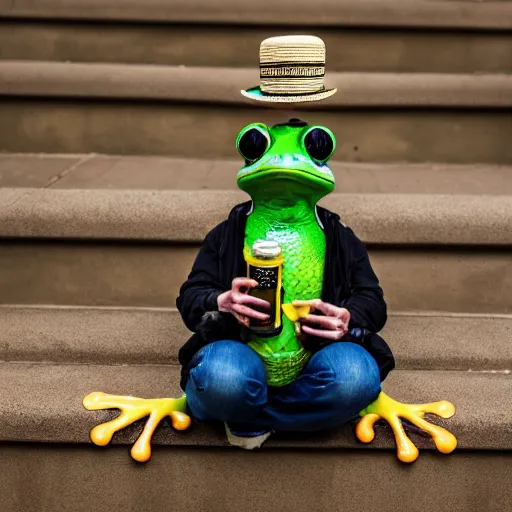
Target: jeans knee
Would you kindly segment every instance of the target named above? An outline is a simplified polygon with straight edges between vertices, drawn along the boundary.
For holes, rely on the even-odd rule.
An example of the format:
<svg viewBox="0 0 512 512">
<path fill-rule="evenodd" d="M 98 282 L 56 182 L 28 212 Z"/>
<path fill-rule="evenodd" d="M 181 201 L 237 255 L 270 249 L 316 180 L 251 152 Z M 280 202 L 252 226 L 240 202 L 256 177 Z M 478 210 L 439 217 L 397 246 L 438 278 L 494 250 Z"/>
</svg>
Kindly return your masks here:
<svg viewBox="0 0 512 512">
<path fill-rule="evenodd" d="M 316 362 L 317 371 L 330 371 L 332 382 L 330 397 L 337 406 L 342 405 L 358 412 L 375 400 L 381 389 L 379 368 L 374 358 L 361 346 L 351 343 L 336 343 L 325 348 L 316 354 L 320 356 Z"/>
<path fill-rule="evenodd" d="M 266 395 L 265 372 L 260 359 L 254 351 L 240 342 L 227 340 L 213 343 L 203 348 L 192 360 L 189 381 L 186 389 L 189 406 L 193 414 L 200 419 L 214 419 L 224 421 L 238 421 L 263 405 L 266 401 Z"/>
</svg>

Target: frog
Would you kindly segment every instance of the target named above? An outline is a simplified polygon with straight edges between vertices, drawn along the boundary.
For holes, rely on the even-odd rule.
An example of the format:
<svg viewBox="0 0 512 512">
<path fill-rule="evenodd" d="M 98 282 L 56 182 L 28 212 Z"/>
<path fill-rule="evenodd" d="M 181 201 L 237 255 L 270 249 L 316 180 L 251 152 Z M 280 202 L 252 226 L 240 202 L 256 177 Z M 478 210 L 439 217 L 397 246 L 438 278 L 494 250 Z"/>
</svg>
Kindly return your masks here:
<svg viewBox="0 0 512 512">
<path fill-rule="evenodd" d="M 245 163 L 236 175 L 237 186 L 252 198 L 252 209 L 246 223 L 244 252 L 248 252 L 256 241 L 271 240 L 278 242 L 283 254 L 282 282 L 284 293 L 281 306 L 282 321 L 279 331 L 271 336 L 263 336 L 253 333 L 246 342 L 261 358 L 265 366 L 268 384 L 275 387 L 287 385 L 299 376 L 311 357 L 311 350 L 306 347 L 300 320 L 310 313 L 312 305 L 321 297 L 326 253 L 326 240 L 317 211 L 317 202 L 335 190 L 335 177 L 328 164 L 335 151 L 336 141 L 334 133 L 327 127 L 309 124 L 297 119 L 269 127 L 261 122 L 248 124 L 239 133 L 235 143 Z M 143 418 L 148 417 L 143 430 L 131 450 L 132 457 L 139 462 L 147 462 L 151 456 L 151 438 L 163 418 L 170 418 L 174 429 L 181 431 L 190 427 L 192 420 L 187 411 L 187 397 L 149 399 L 92 392 L 83 399 L 83 406 L 88 410 L 120 409 L 121 414 L 114 419 L 93 428 L 89 435 L 94 444 L 105 447 L 116 432 Z M 425 414 L 430 413 L 447 419 L 455 414 L 455 405 L 445 400 L 423 404 L 404 404 L 393 399 L 381 390 L 376 399 L 361 410 L 355 430 L 356 437 L 363 443 L 371 443 L 375 437 L 375 425 L 380 419 L 388 423 L 395 437 L 398 459 L 408 464 L 418 459 L 419 451 L 404 430 L 402 419 L 428 433 L 441 453 L 451 453 L 457 447 L 457 439 L 448 430 L 425 419 Z"/>
</svg>

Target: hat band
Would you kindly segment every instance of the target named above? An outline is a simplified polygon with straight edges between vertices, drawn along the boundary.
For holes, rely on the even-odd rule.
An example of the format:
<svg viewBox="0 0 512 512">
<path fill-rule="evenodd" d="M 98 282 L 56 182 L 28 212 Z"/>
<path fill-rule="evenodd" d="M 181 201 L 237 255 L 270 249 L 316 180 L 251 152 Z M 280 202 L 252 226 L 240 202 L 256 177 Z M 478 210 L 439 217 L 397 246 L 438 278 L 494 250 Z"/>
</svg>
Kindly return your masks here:
<svg viewBox="0 0 512 512">
<path fill-rule="evenodd" d="M 299 77 L 310 78 L 321 78 L 325 76 L 325 65 L 317 63 L 305 63 L 298 65 L 295 63 L 281 63 L 269 65 L 267 64 L 260 66 L 260 78 L 295 78 Z"/>
<path fill-rule="evenodd" d="M 284 61 L 276 63 L 260 65 L 260 87 L 262 92 L 268 94 L 294 96 L 292 95 L 309 94 L 324 90 L 324 86 L 325 66 L 323 62 L 303 62 L 299 64 Z"/>
</svg>

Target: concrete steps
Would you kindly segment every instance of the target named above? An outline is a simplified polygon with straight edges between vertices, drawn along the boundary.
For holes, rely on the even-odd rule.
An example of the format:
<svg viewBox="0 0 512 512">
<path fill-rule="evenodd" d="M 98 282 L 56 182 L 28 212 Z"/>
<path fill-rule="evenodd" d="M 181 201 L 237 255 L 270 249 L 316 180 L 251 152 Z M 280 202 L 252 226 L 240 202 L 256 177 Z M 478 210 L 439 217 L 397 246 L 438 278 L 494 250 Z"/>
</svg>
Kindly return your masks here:
<svg viewBox="0 0 512 512">
<path fill-rule="evenodd" d="M 4 240 L 0 254 L 0 279 L 3 303 L 72 305 L 173 307 L 179 287 L 188 274 L 200 244 L 209 229 L 225 218 L 232 205 L 245 199 L 244 193 L 232 191 L 169 191 L 24 189 L 0 190 L 0 235 Z M 365 195 L 333 194 L 322 203 L 340 214 L 369 247 L 372 261 L 384 287 L 391 309 L 397 311 L 415 311 L 419 310 L 482 313 L 512 313 L 510 250 L 512 235 L 510 228 L 511 204 L 509 196 L 439 196 L 396 194 L 379 194 Z"/>
<path fill-rule="evenodd" d="M 291 116 L 300 116 L 331 127 L 341 142 L 336 160 L 368 162 L 387 162 L 394 161 L 511 164 L 512 152 L 507 135 L 512 129 L 511 98 L 511 79 L 506 75 L 474 76 L 470 75 L 333 73 L 332 81 L 341 91 L 318 110 L 282 111 L 255 107 L 244 102 L 239 92 L 241 88 L 258 82 L 257 71 L 229 68 L 191 68 L 105 64 L 6 61 L 0 64 L 0 104 L 3 114 L 0 120 L 0 131 L 3 135 L 0 150 L 9 152 L 159 154 L 193 158 L 223 159 L 233 157 L 233 140 L 241 127 L 257 119 L 273 124 Z"/>
<path fill-rule="evenodd" d="M 488 2 L 474 3 L 470 0 L 435 0 L 424 2 L 401 0 L 391 0 L 385 3 L 375 0 L 363 0 L 355 4 L 347 0 L 322 0 L 322 10 L 304 0 L 294 1 L 286 0 L 277 4 L 271 0 L 263 0 L 258 4 L 241 4 L 236 0 L 223 0 L 220 8 L 207 0 L 180 1 L 150 0 L 142 4 L 134 0 L 112 0 L 108 1 L 86 0 L 79 3 L 68 0 L 43 0 L 36 3 L 29 0 L 18 0 L 14 3 L 2 0 L 0 13 L 5 17 L 14 18 L 39 19 L 140 21 L 219 24 L 298 26 L 302 25 L 325 26 L 426 27 L 432 28 L 509 30 L 512 13 L 510 6 L 505 2 Z"/>
<path fill-rule="evenodd" d="M 0 96 L 29 97 L 73 98 L 163 101 L 202 103 L 216 103 L 247 106 L 247 102 L 239 92 L 250 84 L 259 83 L 259 74 L 257 68 L 163 66 L 129 64 L 81 63 L 27 61 L 0 61 Z M 381 73 L 333 72 L 328 75 L 329 85 L 338 89 L 338 93 L 322 102 L 322 109 L 373 108 L 503 108 L 512 107 L 512 76 L 505 74 L 489 74 L 483 75 L 463 74 L 415 73 Z"/>
<path fill-rule="evenodd" d="M 180 66 L 214 66 L 258 69 L 258 46 L 264 38 L 292 32 L 312 32 L 326 42 L 329 74 L 336 71 L 428 73 L 510 73 L 512 69 L 512 39 L 509 31 L 482 30 L 477 28 L 454 31 L 432 27 L 417 28 L 409 26 L 380 28 L 367 26 L 351 27 L 346 25 L 323 27 L 313 23 L 299 27 L 282 27 L 223 24 L 115 22 L 68 21 L 61 22 L 50 19 L 27 20 L 2 18 L 0 22 L 0 60 L 30 60 L 72 62 L 99 62 Z M 394 16 L 392 21 L 397 24 L 402 18 Z M 481 8 L 477 3 L 465 6 Z M 283 20 L 289 19 L 290 13 Z"/>
<path fill-rule="evenodd" d="M 297 115 L 309 121 L 331 127 L 342 144 L 336 154 L 337 160 L 368 162 L 392 162 L 399 161 L 422 162 L 478 163 L 511 164 L 512 152 L 508 138 L 512 125 L 512 117 L 505 111 L 427 111 L 407 110 L 349 111 L 287 112 L 278 114 L 274 111 L 256 113 L 253 107 L 214 105 L 174 104 L 88 101 L 21 99 L 4 98 L 1 102 L 0 131 L 3 135 L 0 144 L 0 152 L 103 153 L 117 154 L 168 155 L 191 158 L 231 158 L 234 153 L 234 140 L 241 127 L 257 120 L 272 124 Z"/>
<path fill-rule="evenodd" d="M 236 190 L 236 174 L 242 165 L 241 159 L 209 160 L 196 158 L 148 157 L 133 157 L 87 154 L 0 154 L 0 188 L 34 188 L 96 190 L 106 189 L 123 190 Z M 400 194 L 455 195 L 512 195 L 512 167 L 506 166 L 481 164 L 461 165 L 450 164 L 366 163 L 331 161 L 330 166 L 336 178 L 336 191 L 351 194 L 373 194 L 377 193 Z"/>
<path fill-rule="evenodd" d="M 244 509 L 259 512 L 274 512 L 278 503 L 281 512 L 340 511 L 354 506 L 367 512 L 394 512 L 398 510 L 419 510 L 423 508 L 454 512 L 507 510 L 510 501 L 508 468 L 512 460 L 510 452 L 459 451 L 456 457 L 439 456 L 430 452 L 423 453 L 421 461 L 413 467 L 396 464 L 392 451 L 350 450 L 319 450 L 315 452 L 297 449 L 265 450 L 253 454 L 230 449 L 171 449 L 157 446 L 151 463 L 142 468 L 126 463 L 127 447 L 115 446 L 103 451 L 84 445 L 52 445 L 15 443 L 1 446 L 0 471 L 2 475 L 3 506 L 9 511 L 59 510 L 64 505 L 75 512 L 108 512 L 114 507 L 129 510 L 140 509 L 167 510 L 172 503 L 172 510 L 183 512 L 197 508 L 218 512 L 237 512 Z M 37 509 L 33 504 L 37 495 Z"/>
<path fill-rule="evenodd" d="M 86 411 L 82 405 L 82 398 L 91 391 L 99 390 L 110 393 L 148 397 L 180 396 L 180 390 L 175 386 L 179 379 L 179 367 L 164 365 L 139 365 L 117 366 L 66 364 L 0 363 L 0 376 L 5 385 L 5 394 L 0 405 L 0 438 L 5 441 L 69 443 L 89 443 L 89 431 L 97 424 L 113 418 L 113 411 Z M 393 372 L 383 386 L 387 394 L 407 403 L 426 402 L 448 397 L 457 404 L 457 414 L 449 420 L 439 420 L 439 424 L 447 426 L 460 439 L 459 448 L 464 449 L 489 450 L 511 450 L 512 446 L 510 431 L 512 404 L 510 389 L 512 377 L 505 373 L 475 373 L 440 371 L 415 371 L 402 370 Z M 291 448 L 364 448 L 355 438 L 352 425 L 316 435 L 277 436 L 269 442 L 268 447 Z M 194 425 L 190 431 L 178 433 L 163 425 L 155 435 L 154 443 L 180 446 L 228 446 L 224 431 L 217 425 Z M 374 449 L 394 449 L 394 440 L 385 425 L 377 435 Z M 140 424 L 117 433 L 115 443 L 127 444 L 134 443 Z M 423 448 L 433 449 L 432 440 L 422 436 L 415 436 L 414 440 Z"/>
<path fill-rule="evenodd" d="M 173 307 L 179 286 L 184 282 L 200 245 L 136 243 L 91 243 L 27 240 L 2 241 L 0 256 L 0 284 L 2 291 L 2 303 L 122 306 Z M 469 313 L 512 314 L 510 250 L 505 248 L 485 249 L 461 247 L 441 249 L 406 247 L 390 248 L 380 247 L 370 249 L 370 257 L 384 289 L 388 303 L 393 311 L 416 311 L 421 310 Z"/>
<path fill-rule="evenodd" d="M 304 0 L 256 3 L 164 0 L 0 1 L 0 265 L 0 489 L 3 511 L 154 510 L 271 511 L 407 510 L 506 511 L 511 499 L 509 467 L 512 460 L 511 344 L 512 322 L 512 155 L 509 138 L 512 131 L 512 5 L 508 2 L 389 0 L 323 0 L 320 7 Z M 334 129 L 340 145 L 332 165 L 339 188 L 321 204 L 339 213 L 368 246 L 373 265 L 385 291 L 391 317 L 383 333 L 395 352 L 398 366 L 385 383 L 385 391 L 400 401 L 452 400 L 458 409 L 455 418 L 438 421 L 459 437 L 459 449 L 451 456 L 436 455 L 428 438 L 412 432 L 413 441 L 426 450 L 412 469 L 396 463 L 392 434 L 383 424 L 370 448 L 356 442 L 352 427 L 313 435 L 277 435 L 256 455 L 229 449 L 220 426 L 194 424 L 190 432 L 176 433 L 165 423 L 156 434 L 154 459 L 142 469 L 129 463 L 127 447 L 143 428 L 140 422 L 115 436 L 114 446 L 101 450 L 89 444 L 89 428 L 114 416 L 115 412 L 87 412 L 80 402 L 92 390 L 149 397 L 178 395 L 177 349 L 189 335 L 174 307 L 179 287 L 186 277 L 204 236 L 245 195 L 236 190 L 235 174 L 240 165 L 233 142 L 240 128 L 259 119 L 269 124 L 298 116 Z M 315 33 L 327 41 L 328 84 L 338 87 L 339 93 L 316 110 L 273 111 L 243 103 L 238 90 L 258 82 L 258 45 L 264 37 L 288 33 Z"/>
<path fill-rule="evenodd" d="M 0 360 L 7 363 L 22 362 L 57 364 L 130 365 L 177 365 L 177 351 L 190 335 L 175 308 L 84 307 L 3 305 L 0 309 Z M 505 372 L 512 367 L 512 347 L 510 343 L 512 332 L 512 316 L 420 312 L 410 313 L 399 312 L 391 314 L 383 335 L 393 348 L 398 368 L 405 370 L 456 370 L 466 372 Z"/>
<path fill-rule="evenodd" d="M 225 437 L 219 425 L 195 423 L 186 433 L 178 433 L 165 423 L 155 434 L 153 460 L 144 468 L 147 481 L 140 487 L 140 470 L 127 463 L 127 446 L 135 441 L 142 428 L 141 421 L 117 434 L 108 449 L 91 448 L 88 439 L 89 430 L 98 423 L 111 419 L 115 412 L 86 412 L 81 405 L 82 397 L 93 389 L 145 396 L 167 396 L 180 393 L 176 386 L 179 368 L 160 352 L 164 335 L 173 344 L 176 340 L 164 326 L 173 315 L 168 311 L 0 307 L 0 331 L 9 335 L 1 344 L 8 349 L 0 355 L 0 359 L 13 354 L 19 361 L 0 362 L 0 380 L 4 383 L 0 411 L 0 434 L 2 454 L 0 458 L 1 489 L 14 488 L 3 503 L 8 510 L 34 510 L 34 492 L 49 486 L 52 492 L 43 492 L 37 504 L 54 510 L 56 494 L 71 510 L 109 510 L 113 502 L 132 504 L 143 498 L 145 506 L 160 506 L 158 484 L 171 467 L 166 487 L 175 510 L 187 510 L 190 498 L 185 489 L 200 477 L 204 483 L 193 498 L 209 508 L 230 495 L 213 482 L 219 471 L 247 487 L 246 471 L 261 484 L 277 475 L 276 461 L 280 461 L 281 473 L 301 468 L 310 483 L 328 467 L 331 479 L 322 483 L 334 501 L 326 501 L 324 510 L 338 510 L 353 499 L 350 489 L 366 494 L 400 484 L 396 492 L 396 501 L 403 504 L 402 491 L 411 473 L 410 468 L 394 463 L 394 447 L 390 430 L 385 426 L 377 427 L 377 437 L 370 449 L 357 442 L 351 427 L 309 435 L 274 435 L 259 454 L 249 454 L 227 449 Z M 450 506 L 451 510 L 466 510 L 471 491 L 490 510 L 498 510 L 507 499 L 506 468 L 511 461 L 510 372 L 485 369 L 490 362 L 481 357 L 481 348 L 505 350 L 502 360 L 510 359 L 510 349 L 503 336 L 510 328 L 510 317 L 487 319 L 398 315 L 392 318 L 394 326 L 402 324 L 395 332 L 396 343 L 404 335 L 418 334 L 451 322 L 443 331 L 447 343 L 455 341 L 450 335 L 468 335 L 468 347 L 476 355 L 474 371 L 442 371 L 395 370 L 385 384 L 386 392 L 405 401 L 428 401 L 447 396 L 457 404 L 457 414 L 451 420 L 435 420 L 459 436 L 459 450 L 451 458 L 432 453 L 433 443 L 426 437 L 410 433 L 412 439 L 423 451 L 421 461 L 414 466 L 414 477 L 425 479 L 431 484 L 422 488 L 421 497 L 431 505 L 444 496 L 443 482 L 450 481 L 449 497 L 460 492 L 462 501 Z M 252 489 L 252 499 L 259 504 L 256 510 L 266 511 L 269 487 Z M 247 493 L 234 494 L 223 510 L 239 510 Z M 396 503 L 376 507 L 369 502 L 365 510 L 396 511 Z M 85 360 L 75 350 L 80 343 L 95 359 Z M 167 364 L 154 364 L 139 352 L 145 348 L 144 354 L 163 358 Z M 492 322 L 491 335 L 482 340 L 478 335 L 488 322 Z M 283 510 L 307 510 L 287 499 Z M 127 344 L 133 349 L 137 363 L 125 360 Z M 286 482 L 295 498 L 298 483 L 293 477 Z M 437 352 L 446 363 L 450 358 L 450 346 L 446 352 Z M 370 466 L 374 478 L 360 480 Z M 447 510 L 444 498 L 439 503 L 440 510 Z M 138 492 L 130 492 L 136 478 Z M 430 361 L 429 357 L 421 353 L 421 362 Z M 275 499 L 282 499 L 283 485 Z M 419 356 L 414 345 L 409 350 Z M 406 502 L 412 495 L 405 493 Z"/>
<path fill-rule="evenodd" d="M 20 188 L 16 189 L 0 189 L 0 236 L 6 238 L 78 240 L 158 241 L 200 244 L 212 227 L 224 220 L 233 206 L 250 198 L 247 194 L 237 190 L 89 190 Z M 503 195 L 479 196 L 475 195 L 377 194 L 348 194 L 332 193 L 318 204 L 337 212 L 345 223 L 351 226 L 362 240 L 369 245 L 456 246 L 508 247 L 512 242 L 512 228 L 509 222 L 512 208 L 509 196 Z"/>
<path fill-rule="evenodd" d="M 265 14 L 261 7 L 233 5 L 231 0 L 224 1 L 222 9 L 213 8 L 206 2 L 166 2 L 155 0 L 141 6 L 131 0 L 79 3 L 48 0 L 42 3 L 18 2 L 4 6 L 4 17 L 0 25 L 0 105 L 2 109 L 0 150 L 11 152 L 142 154 L 192 158 L 223 159 L 233 156 L 233 138 L 241 127 L 258 117 L 270 124 L 297 114 L 330 126 L 342 142 L 336 155 L 337 160 L 361 162 L 432 162 L 511 164 L 512 156 L 506 135 L 512 130 L 510 83 L 512 44 L 509 32 L 512 11 L 507 2 L 397 1 L 383 3 L 370 0 L 356 3 L 329 0 L 319 11 L 301 0 L 291 8 L 285 1 Z M 318 111 L 280 112 L 258 109 L 243 102 L 238 90 L 257 82 L 258 44 L 264 36 L 292 31 L 312 31 L 325 38 L 329 51 L 329 80 L 341 90 Z M 279 17 L 281 8 L 288 14 Z"/>
</svg>

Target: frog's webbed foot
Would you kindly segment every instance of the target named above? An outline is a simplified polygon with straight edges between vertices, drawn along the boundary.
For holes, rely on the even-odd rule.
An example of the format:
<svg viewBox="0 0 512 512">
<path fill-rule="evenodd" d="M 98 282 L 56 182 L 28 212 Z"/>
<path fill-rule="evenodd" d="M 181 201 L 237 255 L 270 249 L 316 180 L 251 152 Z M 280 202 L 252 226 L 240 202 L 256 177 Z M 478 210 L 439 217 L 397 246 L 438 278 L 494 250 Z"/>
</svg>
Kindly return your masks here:
<svg viewBox="0 0 512 512">
<path fill-rule="evenodd" d="M 171 419 L 172 425 L 177 430 L 186 430 L 190 425 L 192 419 L 185 413 L 186 407 L 186 396 L 179 398 L 144 399 L 128 396 L 120 396 L 107 394 L 99 392 L 95 392 L 87 395 L 83 400 L 84 407 L 89 410 L 100 410 L 116 408 L 121 410 L 121 414 L 112 420 L 94 427 L 89 434 L 93 443 L 99 446 L 104 446 L 109 443 L 116 432 L 143 418 L 149 417 L 141 434 L 131 449 L 131 454 L 134 459 L 140 462 L 147 462 L 151 456 L 151 439 L 160 422 L 168 415 Z"/>
<path fill-rule="evenodd" d="M 450 402 L 442 401 L 425 404 L 403 404 L 396 401 L 381 392 L 376 401 L 359 414 L 363 416 L 356 428 L 356 434 L 359 440 L 366 443 L 372 442 L 375 436 L 374 425 L 378 420 L 383 419 L 388 422 L 394 433 L 396 441 L 398 458 L 404 462 L 412 462 L 416 460 L 419 454 L 418 450 L 406 434 L 400 418 L 404 419 L 430 434 L 438 450 L 443 453 L 450 453 L 457 447 L 457 441 L 455 436 L 443 428 L 426 421 L 423 417 L 425 413 L 432 413 L 444 418 L 451 418 L 455 412 L 455 407 Z"/>
</svg>

